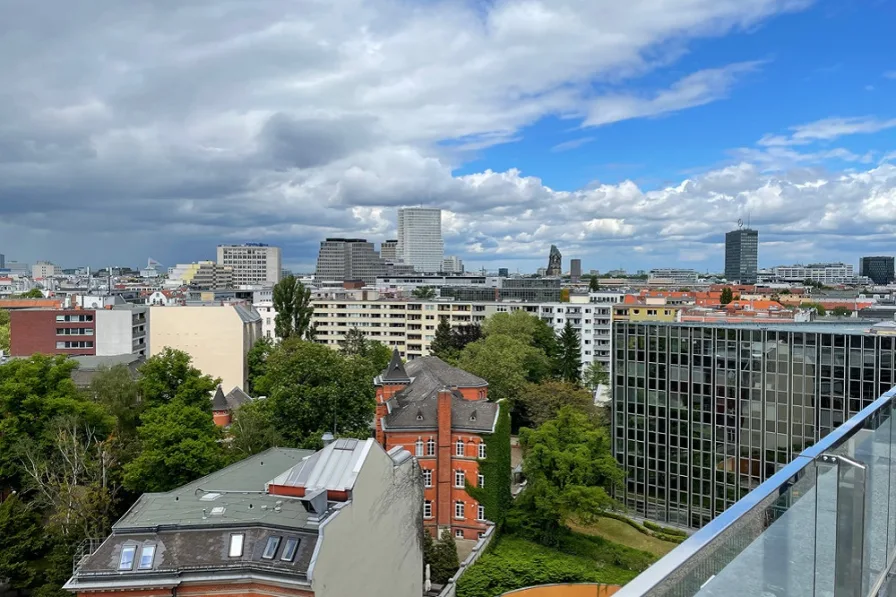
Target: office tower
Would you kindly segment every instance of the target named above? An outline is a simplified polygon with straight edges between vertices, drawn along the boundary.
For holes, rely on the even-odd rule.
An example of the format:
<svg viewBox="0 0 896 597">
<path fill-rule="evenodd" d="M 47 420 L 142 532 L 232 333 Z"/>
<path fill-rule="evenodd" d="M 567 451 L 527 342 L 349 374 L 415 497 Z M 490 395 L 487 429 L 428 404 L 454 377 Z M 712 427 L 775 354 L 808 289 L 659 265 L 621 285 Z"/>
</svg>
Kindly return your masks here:
<svg viewBox="0 0 896 597">
<path fill-rule="evenodd" d="M 398 210 L 398 222 L 397 257 L 405 263 L 412 266 L 420 273 L 438 273 L 443 264 L 444 250 L 441 228 L 441 210 L 432 208 L 404 208 Z"/>
<path fill-rule="evenodd" d="M 581 259 L 570 259 L 570 277 L 572 282 L 577 282 L 581 277 L 582 272 L 581 265 Z"/>
<path fill-rule="evenodd" d="M 389 263 L 393 263 L 398 260 L 397 251 L 398 240 L 396 239 L 383 241 L 380 246 L 380 251 L 379 255 L 382 260 Z"/>
<path fill-rule="evenodd" d="M 443 263 L 441 271 L 445 273 L 463 273 L 464 271 L 463 261 L 455 256 L 448 256 L 443 259 Z"/>
<path fill-rule="evenodd" d="M 6 265 L 5 264 L 5 256 L 4 254 L 0 254 L 0 269 L 5 269 Z"/>
<path fill-rule="evenodd" d="M 894 257 L 890 256 L 870 256 L 861 258 L 860 269 L 860 275 L 870 278 L 875 284 L 882 285 L 888 284 L 896 279 L 896 275 L 894 275 Z"/>
<path fill-rule="evenodd" d="M 384 262 L 376 252 L 373 244 L 363 239 L 335 238 L 328 238 L 321 243 L 316 269 L 315 278 L 318 282 L 331 281 L 363 280 L 366 285 L 373 285 L 378 276 L 382 276 L 385 272 Z"/>
<path fill-rule="evenodd" d="M 754 284 L 757 280 L 758 258 L 758 231 L 746 227 L 726 233 L 725 242 L 725 277 L 730 282 L 737 282 L 743 284 Z"/>
<path fill-rule="evenodd" d="M 57 266 L 48 261 L 39 261 L 32 266 L 32 279 L 42 279 L 52 277 L 60 273 L 61 272 Z"/>
<path fill-rule="evenodd" d="M 615 495 L 636 514 L 653 519 L 695 527 L 703 526 L 794 458 L 801 450 L 816 442 L 895 385 L 896 338 L 888 324 L 872 327 L 868 324 L 690 324 L 615 322 L 613 329 L 613 452 L 628 474 L 625 488 Z"/>
<path fill-rule="evenodd" d="M 555 245 L 551 245 L 549 256 L 549 263 L 546 272 L 546 276 L 562 276 L 562 256 L 558 249 Z"/>
<path fill-rule="evenodd" d="M 275 284 L 280 281 L 282 268 L 281 249 L 261 243 L 247 243 L 239 245 L 217 245 L 217 265 L 229 266 L 233 268 L 234 286 Z"/>
<path fill-rule="evenodd" d="M 498 269 L 498 277 L 505 277 L 503 278 L 509 277 L 509 268 L 503 268 L 503 267 Z"/>
</svg>

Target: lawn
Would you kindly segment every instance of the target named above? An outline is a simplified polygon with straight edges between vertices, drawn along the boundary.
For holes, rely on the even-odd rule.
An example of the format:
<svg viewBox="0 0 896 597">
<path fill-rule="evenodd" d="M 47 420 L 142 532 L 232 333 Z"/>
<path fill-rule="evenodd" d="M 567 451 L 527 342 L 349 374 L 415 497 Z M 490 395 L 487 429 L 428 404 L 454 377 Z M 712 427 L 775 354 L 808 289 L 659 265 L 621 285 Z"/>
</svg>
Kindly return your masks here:
<svg viewBox="0 0 896 597">
<path fill-rule="evenodd" d="M 567 526 L 580 533 L 598 536 L 623 545 L 650 553 L 657 557 L 661 557 L 676 547 L 676 543 L 664 541 L 640 532 L 620 520 L 601 516 L 595 523 L 586 526 L 569 522 Z"/>
</svg>

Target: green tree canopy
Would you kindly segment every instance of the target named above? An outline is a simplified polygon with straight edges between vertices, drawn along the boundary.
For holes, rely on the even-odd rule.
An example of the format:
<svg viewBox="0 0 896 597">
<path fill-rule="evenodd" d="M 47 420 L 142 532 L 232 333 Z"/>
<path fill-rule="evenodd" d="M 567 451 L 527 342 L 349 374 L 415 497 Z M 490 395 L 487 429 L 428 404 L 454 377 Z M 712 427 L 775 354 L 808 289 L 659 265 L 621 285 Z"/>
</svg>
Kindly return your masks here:
<svg viewBox="0 0 896 597">
<path fill-rule="evenodd" d="M 571 322 L 567 320 L 559 336 L 558 342 L 557 361 L 556 369 L 558 370 L 560 378 L 565 381 L 572 384 L 578 384 L 581 379 L 581 347 L 579 334 L 573 327 Z"/>
<path fill-rule="evenodd" d="M 313 316 L 313 307 L 311 303 L 311 290 L 303 285 L 299 279 L 291 275 L 278 282 L 273 289 L 273 307 L 277 314 L 275 318 L 275 333 L 277 337 L 283 339 L 295 336 L 306 339 L 313 339 L 314 335 Z"/>
<path fill-rule="evenodd" d="M 112 367 L 100 370 L 91 381 L 90 394 L 94 400 L 105 408 L 107 412 L 116 419 L 116 427 L 120 436 L 133 437 L 139 424 L 143 404 L 138 383 L 132 376 L 130 369 L 125 364 L 119 364 Z"/>
<path fill-rule="evenodd" d="M 454 346 L 452 330 L 447 316 L 439 317 L 439 322 L 436 328 L 433 340 L 430 345 L 430 353 L 444 360 L 451 360 L 457 355 Z"/>
<path fill-rule="evenodd" d="M 841 305 L 842 306 L 836 306 L 832 311 L 832 315 L 837 316 L 851 316 L 852 311 L 846 307 Z"/>
<path fill-rule="evenodd" d="M 267 400 L 257 400 L 242 405 L 233 415 L 233 419 L 229 431 L 231 435 L 230 447 L 234 454 L 234 458 L 241 459 L 282 444 L 275 425 L 272 403 Z"/>
<path fill-rule="evenodd" d="M 733 293 L 731 288 L 726 286 L 721 292 L 720 301 L 720 305 L 726 305 L 730 303 L 734 300 Z"/>
<path fill-rule="evenodd" d="M 434 584 L 445 584 L 457 571 L 459 567 L 459 560 L 457 552 L 457 547 L 453 536 L 449 529 L 444 529 L 438 541 L 435 541 L 432 547 L 432 561 L 430 561 L 430 578 Z"/>
<path fill-rule="evenodd" d="M 589 292 L 596 292 L 600 290 L 598 279 L 597 275 L 591 275 L 589 282 Z"/>
<path fill-rule="evenodd" d="M 211 413 L 211 395 L 221 381 L 204 374 L 192 365 L 192 358 L 185 352 L 166 347 L 162 352 L 148 359 L 139 369 L 140 375 L 138 385 L 147 408 L 153 407 L 177 400 L 186 405 L 193 406 Z"/>
<path fill-rule="evenodd" d="M 593 361 L 587 365 L 582 380 L 583 385 L 592 391 L 596 391 L 599 385 L 609 385 L 609 376 L 603 363 L 597 361 Z"/>
<path fill-rule="evenodd" d="M 17 296 L 20 298 L 29 299 L 38 299 L 45 298 L 41 290 L 37 288 L 33 288 Z"/>
<path fill-rule="evenodd" d="M 10 348 L 10 317 L 8 311 L 0 308 L 0 351 L 8 352 Z"/>
<path fill-rule="evenodd" d="M 387 346 L 381 342 L 376 340 L 368 340 L 366 344 L 366 348 L 365 352 L 362 356 L 371 363 L 374 370 L 378 373 L 386 369 L 391 359 L 392 354 L 392 350 Z"/>
<path fill-rule="evenodd" d="M 417 299 L 423 300 L 427 300 L 432 299 L 436 297 L 436 293 L 434 288 L 429 286 L 421 286 L 413 289 L 412 292 L 412 296 Z"/>
<path fill-rule="evenodd" d="M 801 303 L 800 307 L 807 309 L 814 309 L 819 317 L 823 317 L 827 315 L 826 308 L 822 304 L 815 302 L 804 302 L 806 303 Z"/>
<path fill-rule="evenodd" d="M 368 361 L 377 372 L 380 372 L 386 368 L 391 358 L 392 351 L 381 342 L 367 338 L 365 334 L 358 328 L 354 327 L 347 332 L 343 340 L 339 341 L 340 347 L 340 353 L 349 357 L 357 357 Z"/>
<path fill-rule="evenodd" d="M 256 396 L 255 385 L 256 380 L 263 376 L 266 370 L 266 365 L 267 359 L 274 346 L 273 341 L 267 337 L 260 337 L 247 353 L 247 392 L 252 396 Z"/>
<path fill-rule="evenodd" d="M 556 359 L 558 348 L 557 339 L 553 328 L 539 318 L 524 311 L 518 310 L 511 313 L 498 313 L 491 316 L 483 323 L 482 332 L 484 336 L 495 335 L 509 336 L 533 346 L 541 351 L 551 360 Z"/>
<path fill-rule="evenodd" d="M 40 519 L 37 513 L 33 510 L 16 495 L 12 495 L 0 504 L 0 577 L 8 580 L 11 588 L 17 590 L 31 588 L 36 578 L 36 569 L 30 564 L 39 557 L 43 546 L 44 534 Z"/>
<path fill-rule="evenodd" d="M 587 523 L 615 503 L 608 492 L 614 485 L 624 482 L 624 473 L 611 452 L 611 439 L 606 428 L 598 425 L 587 416 L 570 407 L 563 407 L 555 419 L 549 420 L 536 430 L 522 428 L 519 440 L 524 452 L 523 469 L 529 486 L 517 499 L 519 513 L 515 513 L 515 524 L 523 526 L 539 541 L 547 545 L 556 544 L 565 520 L 571 516 Z"/>
<path fill-rule="evenodd" d="M 292 337 L 280 343 L 268 358 L 266 375 L 256 382 L 260 392 L 266 395 L 276 431 L 288 446 L 319 448 L 322 433 L 335 429 L 338 436 L 367 438 L 375 406 L 375 392 L 371 381 L 378 372 L 367 359 L 347 357 L 322 345 Z"/>
<path fill-rule="evenodd" d="M 461 353 L 458 362 L 459 368 L 484 378 L 489 384 L 489 399 L 493 401 L 507 399 L 514 405 L 527 382 L 537 382 L 544 378 L 551 369 L 551 363 L 542 351 L 520 339 L 512 336 L 493 333 L 480 340 L 467 345 Z"/>
<path fill-rule="evenodd" d="M 367 338 L 363 332 L 357 327 L 353 327 L 346 332 L 343 339 L 339 341 L 340 351 L 343 355 L 351 356 L 362 355 L 366 353 Z"/>
<path fill-rule="evenodd" d="M 568 382 L 559 380 L 544 380 L 537 384 L 527 384 L 519 396 L 519 403 L 523 419 L 535 427 L 539 427 L 550 420 L 556 418 L 561 409 L 567 406 L 590 417 L 596 416 L 596 409 L 591 392 Z"/>
</svg>

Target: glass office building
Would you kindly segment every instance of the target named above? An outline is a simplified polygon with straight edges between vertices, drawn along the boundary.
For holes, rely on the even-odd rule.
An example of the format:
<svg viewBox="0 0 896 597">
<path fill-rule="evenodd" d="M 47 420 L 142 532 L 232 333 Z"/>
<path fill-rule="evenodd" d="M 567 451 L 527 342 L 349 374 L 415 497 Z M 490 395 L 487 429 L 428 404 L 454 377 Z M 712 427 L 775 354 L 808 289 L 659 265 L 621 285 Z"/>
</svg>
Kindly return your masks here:
<svg viewBox="0 0 896 597">
<path fill-rule="evenodd" d="M 700 528 L 776 472 L 807 447 L 818 441 L 894 385 L 894 345 L 896 337 L 871 328 L 870 324 L 679 324 L 620 322 L 614 323 L 613 416 L 614 453 L 629 475 L 616 497 L 638 516 Z"/>
</svg>

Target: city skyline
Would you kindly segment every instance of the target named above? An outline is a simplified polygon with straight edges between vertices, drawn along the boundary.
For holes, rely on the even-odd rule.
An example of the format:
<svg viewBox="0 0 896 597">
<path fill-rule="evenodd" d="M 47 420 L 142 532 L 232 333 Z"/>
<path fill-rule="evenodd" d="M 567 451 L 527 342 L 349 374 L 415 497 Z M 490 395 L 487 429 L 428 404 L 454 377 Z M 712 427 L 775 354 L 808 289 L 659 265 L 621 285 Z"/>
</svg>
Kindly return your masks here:
<svg viewBox="0 0 896 597">
<path fill-rule="evenodd" d="M 893 97 L 896 81 L 888 28 L 893 7 L 881 4 L 858 7 L 828 0 L 665 3 L 664 8 L 596 2 L 432 3 L 426 11 L 406 11 L 386 0 L 343 11 L 344 2 L 308 10 L 276 2 L 262 10 L 241 0 L 227 14 L 201 4 L 179 13 L 133 11 L 103 2 L 48 24 L 43 13 L 23 9 L 12 24 L 21 34 L 3 39 L 0 117 L 6 151 L 0 152 L 0 249 L 11 259 L 92 261 L 115 246 L 116 261 L 140 264 L 149 254 L 164 263 L 209 259 L 208 245 L 251 240 L 284 247 L 284 266 L 310 271 L 321 239 L 331 237 L 395 238 L 395 208 L 419 204 L 444 209 L 445 253 L 463 259 L 469 269 L 506 267 L 534 270 L 552 243 L 582 260 L 584 269 L 647 269 L 655 265 L 718 269 L 724 233 L 749 212 L 769 249 L 791 261 L 848 260 L 889 252 L 896 184 Z M 190 23 L 207 22 L 200 37 Z"/>
</svg>

